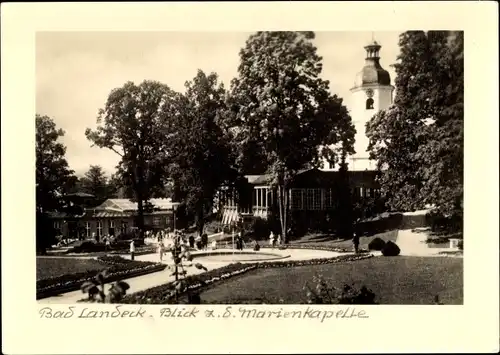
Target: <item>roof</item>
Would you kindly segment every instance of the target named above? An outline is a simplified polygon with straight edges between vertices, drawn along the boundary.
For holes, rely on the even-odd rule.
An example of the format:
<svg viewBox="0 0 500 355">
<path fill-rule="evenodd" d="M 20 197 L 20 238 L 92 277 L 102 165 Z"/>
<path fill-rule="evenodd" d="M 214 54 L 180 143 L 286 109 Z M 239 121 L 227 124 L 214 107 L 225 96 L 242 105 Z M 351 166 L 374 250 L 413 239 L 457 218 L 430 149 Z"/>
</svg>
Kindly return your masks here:
<svg viewBox="0 0 500 355">
<path fill-rule="evenodd" d="M 249 184 L 256 185 L 267 185 L 271 182 L 272 178 L 273 177 L 269 174 L 263 174 L 259 175 L 245 175 L 245 177 L 248 181 Z M 314 170 L 320 170 L 313 168 L 309 168 L 307 169 L 303 169 L 298 171 L 297 174 L 298 175 Z"/>
<path fill-rule="evenodd" d="M 373 63 L 369 63 L 363 67 L 363 68 L 356 76 L 354 87 L 360 87 L 366 85 L 371 85 L 375 84 L 384 85 L 391 85 L 391 81 L 389 72 L 382 68 L 377 60 L 373 60 Z"/>
<path fill-rule="evenodd" d="M 71 193 L 66 195 L 66 196 L 71 197 L 83 197 L 90 198 L 94 197 L 94 195 L 82 192 L 77 192 L 75 193 Z"/>
<path fill-rule="evenodd" d="M 249 184 L 256 185 L 264 185 L 270 183 L 270 182 L 272 178 L 269 174 L 263 174 L 261 175 L 245 175 L 245 178 L 247 178 Z"/>
<path fill-rule="evenodd" d="M 47 214 L 49 217 L 50 218 L 56 219 L 75 218 L 79 218 L 85 216 L 85 213 L 81 214 L 72 214 L 65 212 L 56 212 L 52 211 L 54 212 L 47 212 Z"/>
<path fill-rule="evenodd" d="M 99 210 L 103 210 L 120 212 L 131 211 L 135 211 L 139 208 L 137 202 L 132 201 L 128 199 L 108 199 L 103 203 L 99 206 L 94 209 Z M 148 200 L 155 209 L 164 210 L 171 210 L 174 204 L 170 198 L 156 198 Z"/>
</svg>

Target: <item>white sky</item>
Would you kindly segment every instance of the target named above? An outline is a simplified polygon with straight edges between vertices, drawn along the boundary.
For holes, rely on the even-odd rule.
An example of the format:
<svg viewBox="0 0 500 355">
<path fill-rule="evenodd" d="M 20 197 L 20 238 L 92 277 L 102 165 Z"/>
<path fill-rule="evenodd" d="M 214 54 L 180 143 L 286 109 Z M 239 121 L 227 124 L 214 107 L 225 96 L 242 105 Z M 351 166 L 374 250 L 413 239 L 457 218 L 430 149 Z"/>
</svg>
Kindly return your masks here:
<svg viewBox="0 0 500 355">
<path fill-rule="evenodd" d="M 66 131 L 63 141 L 67 147 L 67 157 L 70 167 L 81 175 L 92 165 L 101 165 L 110 175 L 119 160 L 117 155 L 110 151 L 91 146 L 84 133 L 87 127 L 95 129 L 98 109 L 103 107 L 108 95 L 112 89 L 122 86 L 126 81 L 158 80 L 178 91 L 184 90 L 184 82 L 193 78 L 199 68 L 207 73 L 215 71 L 227 88 L 237 69 L 239 62 L 239 53 L 250 33 L 239 32 L 38 32 L 36 39 L 36 110 L 38 114 L 47 115 L 54 119 L 58 127 Z M 330 92 L 341 96 L 349 109 L 349 89 L 353 86 L 355 75 L 364 65 L 365 52 L 363 46 L 372 39 L 372 32 L 316 32 L 315 43 L 323 60 L 323 77 L 330 81 Z M 395 74 L 389 65 L 395 63 L 398 52 L 398 32 L 375 32 L 374 37 L 381 45 L 381 65 L 390 72 L 393 85 Z"/>
</svg>

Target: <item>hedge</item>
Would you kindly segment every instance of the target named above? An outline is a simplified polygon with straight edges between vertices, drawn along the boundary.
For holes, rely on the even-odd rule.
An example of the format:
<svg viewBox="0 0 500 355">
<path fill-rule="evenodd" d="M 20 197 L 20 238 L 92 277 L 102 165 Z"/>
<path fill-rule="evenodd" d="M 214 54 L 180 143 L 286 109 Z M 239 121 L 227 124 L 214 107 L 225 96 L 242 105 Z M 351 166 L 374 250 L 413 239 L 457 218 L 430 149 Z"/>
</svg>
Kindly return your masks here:
<svg viewBox="0 0 500 355">
<path fill-rule="evenodd" d="M 295 260 L 281 261 L 258 263 L 238 263 L 230 264 L 221 268 L 212 270 L 204 273 L 187 276 L 183 281 L 187 284 L 189 291 L 198 291 L 215 283 L 239 275 L 241 275 L 249 271 L 261 268 L 288 268 L 300 266 L 318 265 L 354 261 L 374 257 L 370 254 L 358 254 L 356 255 L 344 255 L 331 258 L 327 258 L 308 260 Z M 170 282 L 165 284 L 127 295 L 121 302 L 125 304 L 162 304 L 171 303 L 175 300 L 171 295 L 174 290 L 174 282 Z"/>
<path fill-rule="evenodd" d="M 105 282 L 111 282 L 163 270 L 165 269 L 166 265 L 158 263 L 127 260 L 118 256 L 105 256 L 96 259 L 103 263 L 103 269 L 107 268 L 109 275 Z M 91 280 L 96 276 L 96 270 L 91 270 L 84 272 L 69 274 L 38 280 L 36 284 L 36 299 L 40 299 L 58 295 L 58 294 L 78 290 L 83 282 Z"/>
</svg>

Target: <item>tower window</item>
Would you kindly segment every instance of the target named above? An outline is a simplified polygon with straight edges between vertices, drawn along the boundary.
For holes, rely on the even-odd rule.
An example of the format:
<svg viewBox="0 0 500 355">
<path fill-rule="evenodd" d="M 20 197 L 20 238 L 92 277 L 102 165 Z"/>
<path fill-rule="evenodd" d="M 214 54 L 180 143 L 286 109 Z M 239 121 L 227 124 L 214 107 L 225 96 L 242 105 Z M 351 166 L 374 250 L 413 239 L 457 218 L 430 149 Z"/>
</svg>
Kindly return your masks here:
<svg viewBox="0 0 500 355">
<path fill-rule="evenodd" d="M 374 109 L 374 100 L 372 98 L 368 98 L 366 101 L 366 108 L 367 110 L 371 110 Z"/>
</svg>

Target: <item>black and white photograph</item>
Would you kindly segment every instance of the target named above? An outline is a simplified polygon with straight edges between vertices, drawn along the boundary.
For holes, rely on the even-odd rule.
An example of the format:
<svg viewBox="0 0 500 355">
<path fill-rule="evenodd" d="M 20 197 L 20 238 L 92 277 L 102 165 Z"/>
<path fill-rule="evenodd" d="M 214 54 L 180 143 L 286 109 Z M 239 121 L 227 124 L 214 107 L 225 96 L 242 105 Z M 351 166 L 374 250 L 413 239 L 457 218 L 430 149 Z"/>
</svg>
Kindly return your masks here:
<svg viewBox="0 0 500 355">
<path fill-rule="evenodd" d="M 107 3 L 1 3 L 2 184 L 2 351 L 9 354 L 358 353 L 498 352 L 500 346 L 498 196 L 498 4 L 484 1 L 212 2 Z"/>
<path fill-rule="evenodd" d="M 463 288 L 464 32 L 410 30 L 395 32 L 258 31 L 253 33 L 119 32 L 39 32 L 36 38 L 36 119 L 37 297 L 40 303 L 92 302 L 150 304 L 463 304 Z"/>
</svg>

